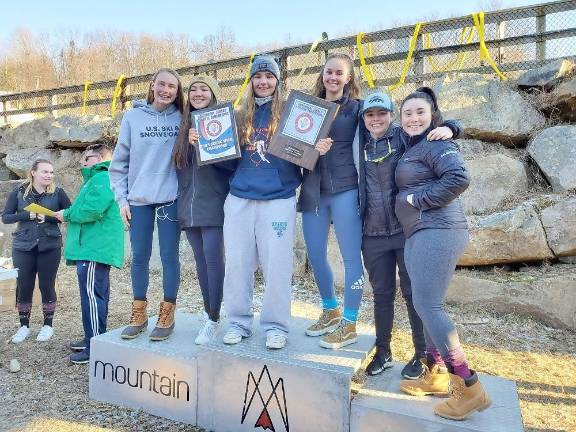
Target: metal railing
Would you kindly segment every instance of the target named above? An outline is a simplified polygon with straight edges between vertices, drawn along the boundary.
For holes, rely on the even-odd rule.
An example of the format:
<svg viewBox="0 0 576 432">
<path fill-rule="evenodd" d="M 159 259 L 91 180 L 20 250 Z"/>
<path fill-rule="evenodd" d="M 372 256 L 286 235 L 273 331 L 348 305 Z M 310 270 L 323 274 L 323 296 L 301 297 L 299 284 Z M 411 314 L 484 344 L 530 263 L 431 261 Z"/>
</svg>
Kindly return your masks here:
<svg viewBox="0 0 576 432">
<path fill-rule="evenodd" d="M 430 84 L 447 73 L 494 73 L 498 71 L 512 79 L 522 72 L 542 65 L 552 59 L 576 57 L 576 0 L 568 0 L 490 12 L 483 16 L 483 25 L 475 24 L 472 16 L 453 18 L 330 40 L 326 36 L 312 44 L 294 46 L 270 52 L 278 58 L 281 67 L 282 85 L 287 89 L 311 90 L 326 57 L 330 52 L 346 52 L 354 59 L 356 71 L 365 88 L 369 84 L 394 88 L 393 95 L 398 100 L 421 84 Z M 54 115 L 75 114 L 99 114 L 110 115 L 112 105 L 117 112 L 126 109 L 132 99 L 145 98 L 153 73 L 108 81 L 0 96 L 0 115 L 7 123 L 10 116 L 31 113 L 50 113 Z M 209 74 L 218 80 L 225 100 L 233 100 L 237 97 L 250 61 L 250 55 L 227 60 L 177 69 L 185 87 L 194 75 Z"/>
</svg>

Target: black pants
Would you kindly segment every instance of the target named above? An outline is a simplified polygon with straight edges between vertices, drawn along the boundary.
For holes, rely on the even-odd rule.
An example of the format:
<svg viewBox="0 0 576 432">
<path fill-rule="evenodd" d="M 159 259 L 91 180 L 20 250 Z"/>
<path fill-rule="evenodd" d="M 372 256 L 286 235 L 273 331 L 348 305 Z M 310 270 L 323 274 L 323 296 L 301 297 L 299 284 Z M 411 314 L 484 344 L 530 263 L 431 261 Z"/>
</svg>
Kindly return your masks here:
<svg viewBox="0 0 576 432">
<path fill-rule="evenodd" d="M 16 301 L 21 323 L 23 325 L 28 325 L 36 277 L 38 275 L 39 287 L 41 294 L 44 317 L 44 324 L 51 325 L 57 299 L 56 295 L 55 284 L 56 276 L 60 262 L 61 254 L 61 248 L 57 248 L 46 251 L 39 252 L 37 246 L 29 251 L 13 250 L 12 255 L 14 268 L 18 268 L 17 289 Z"/>
<path fill-rule="evenodd" d="M 425 352 L 425 341 L 422 322 L 414 308 L 412 300 L 411 283 L 404 262 L 404 238 L 403 233 L 391 236 L 364 236 L 362 248 L 364 263 L 369 275 L 369 279 L 373 289 L 374 301 L 374 315 L 376 331 L 376 345 L 380 353 L 391 353 L 390 345 L 394 315 L 394 303 L 396 292 L 396 267 L 397 265 L 400 281 L 400 287 L 407 306 L 408 314 L 412 332 L 412 336 L 415 352 L 420 354 Z"/>
</svg>

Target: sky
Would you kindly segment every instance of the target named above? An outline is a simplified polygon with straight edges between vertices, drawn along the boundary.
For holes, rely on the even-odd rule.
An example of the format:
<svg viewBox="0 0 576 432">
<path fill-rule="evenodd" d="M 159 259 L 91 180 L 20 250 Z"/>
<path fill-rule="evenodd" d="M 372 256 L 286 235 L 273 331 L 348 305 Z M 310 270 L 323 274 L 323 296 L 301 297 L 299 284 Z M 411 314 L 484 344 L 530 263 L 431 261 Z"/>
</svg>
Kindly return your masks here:
<svg viewBox="0 0 576 432">
<path fill-rule="evenodd" d="M 403 0 L 399 1 L 371 0 L 286 0 L 279 2 L 268 0 L 251 1 L 233 0 L 210 0 L 206 1 L 180 0 L 100 0 L 88 3 L 75 0 L 23 0 L 21 4 L 17 1 L 2 2 L 0 13 L 0 46 L 19 26 L 30 29 L 37 33 L 48 33 L 55 34 L 63 30 L 83 31 L 106 30 L 119 30 L 137 33 L 149 33 L 160 36 L 170 33 L 186 33 L 199 40 L 223 27 L 233 32 L 238 43 L 247 47 L 276 42 L 288 45 L 313 42 L 325 31 L 332 38 L 354 34 L 361 30 L 367 32 L 416 23 L 424 18 L 440 19 L 468 14 L 482 10 L 498 9 L 544 3 L 538 0 L 448 0 Z"/>
</svg>

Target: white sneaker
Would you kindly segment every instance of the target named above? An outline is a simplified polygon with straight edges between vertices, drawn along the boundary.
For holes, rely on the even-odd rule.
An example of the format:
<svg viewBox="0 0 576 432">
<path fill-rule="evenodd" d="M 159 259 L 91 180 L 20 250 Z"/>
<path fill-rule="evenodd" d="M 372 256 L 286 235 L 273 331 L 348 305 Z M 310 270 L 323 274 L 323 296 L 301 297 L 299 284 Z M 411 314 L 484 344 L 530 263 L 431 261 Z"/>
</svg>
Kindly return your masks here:
<svg viewBox="0 0 576 432">
<path fill-rule="evenodd" d="M 43 342 L 47 341 L 53 336 L 54 332 L 52 327 L 47 325 L 44 325 L 41 329 L 36 338 L 37 341 Z"/>
<path fill-rule="evenodd" d="M 11 340 L 12 343 L 17 344 L 22 342 L 26 339 L 30 332 L 30 330 L 28 326 L 21 326 L 18 330 L 14 335 Z"/>
<path fill-rule="evenodd" d="M 281 333 L 272 332 L 268 332 L 270 333 L 267 333 L 266 342 L 266 347 L 269 349 L 281 349 L 285 347 L 287 340 L 287 336 Z"/>
<path fill-rule="evenodd" d="M 198 345 L 203 345 L 207 344 L 214 339 L 219 326 L 219 322 L 216 322 L 211 320 L 207 320 L 202 328 L 199 332 L 194 342 Z"/>
<path fill-rule="evenodd" d="M 231 344 L 236 344 L 242 341 L 243 335 L 239 329 L 235 327 L 230 327 L 227 331 L 223 337 L 223 343 L 226 344 L 233 345 Z"/>
</svg>

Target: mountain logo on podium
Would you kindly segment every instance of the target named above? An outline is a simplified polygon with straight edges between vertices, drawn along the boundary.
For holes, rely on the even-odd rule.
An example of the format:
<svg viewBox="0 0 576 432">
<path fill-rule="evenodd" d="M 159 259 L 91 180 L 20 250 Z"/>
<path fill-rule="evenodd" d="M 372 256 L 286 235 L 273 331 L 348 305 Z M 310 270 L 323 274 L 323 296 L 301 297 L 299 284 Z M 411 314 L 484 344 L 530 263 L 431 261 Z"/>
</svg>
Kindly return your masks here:
<svg viewBox="0 0 576 432">
<path fill-rule="evenodd" d="M 255 429 L 260 428 L 265 431 L 278 432 L 275 428 L 270 415 L 270 410 L 277 409 L 279 412 L 286 432 L 289 432 L 289 423 L 284 384 L 284 378 L 279 378 L 274 384 L 267 365 L 264 365 L 259 375 L 257 381 L 252 371 L 248 371 L 241 421 L 242 425 L 251 409 L 257 409 L 261 410 L 257 420 L 254 426 Z M 269 383 L 271 390 L 269 394 L 264 394 L 260 387 L 264 379 L 264 383 Z"/>
</svg>

